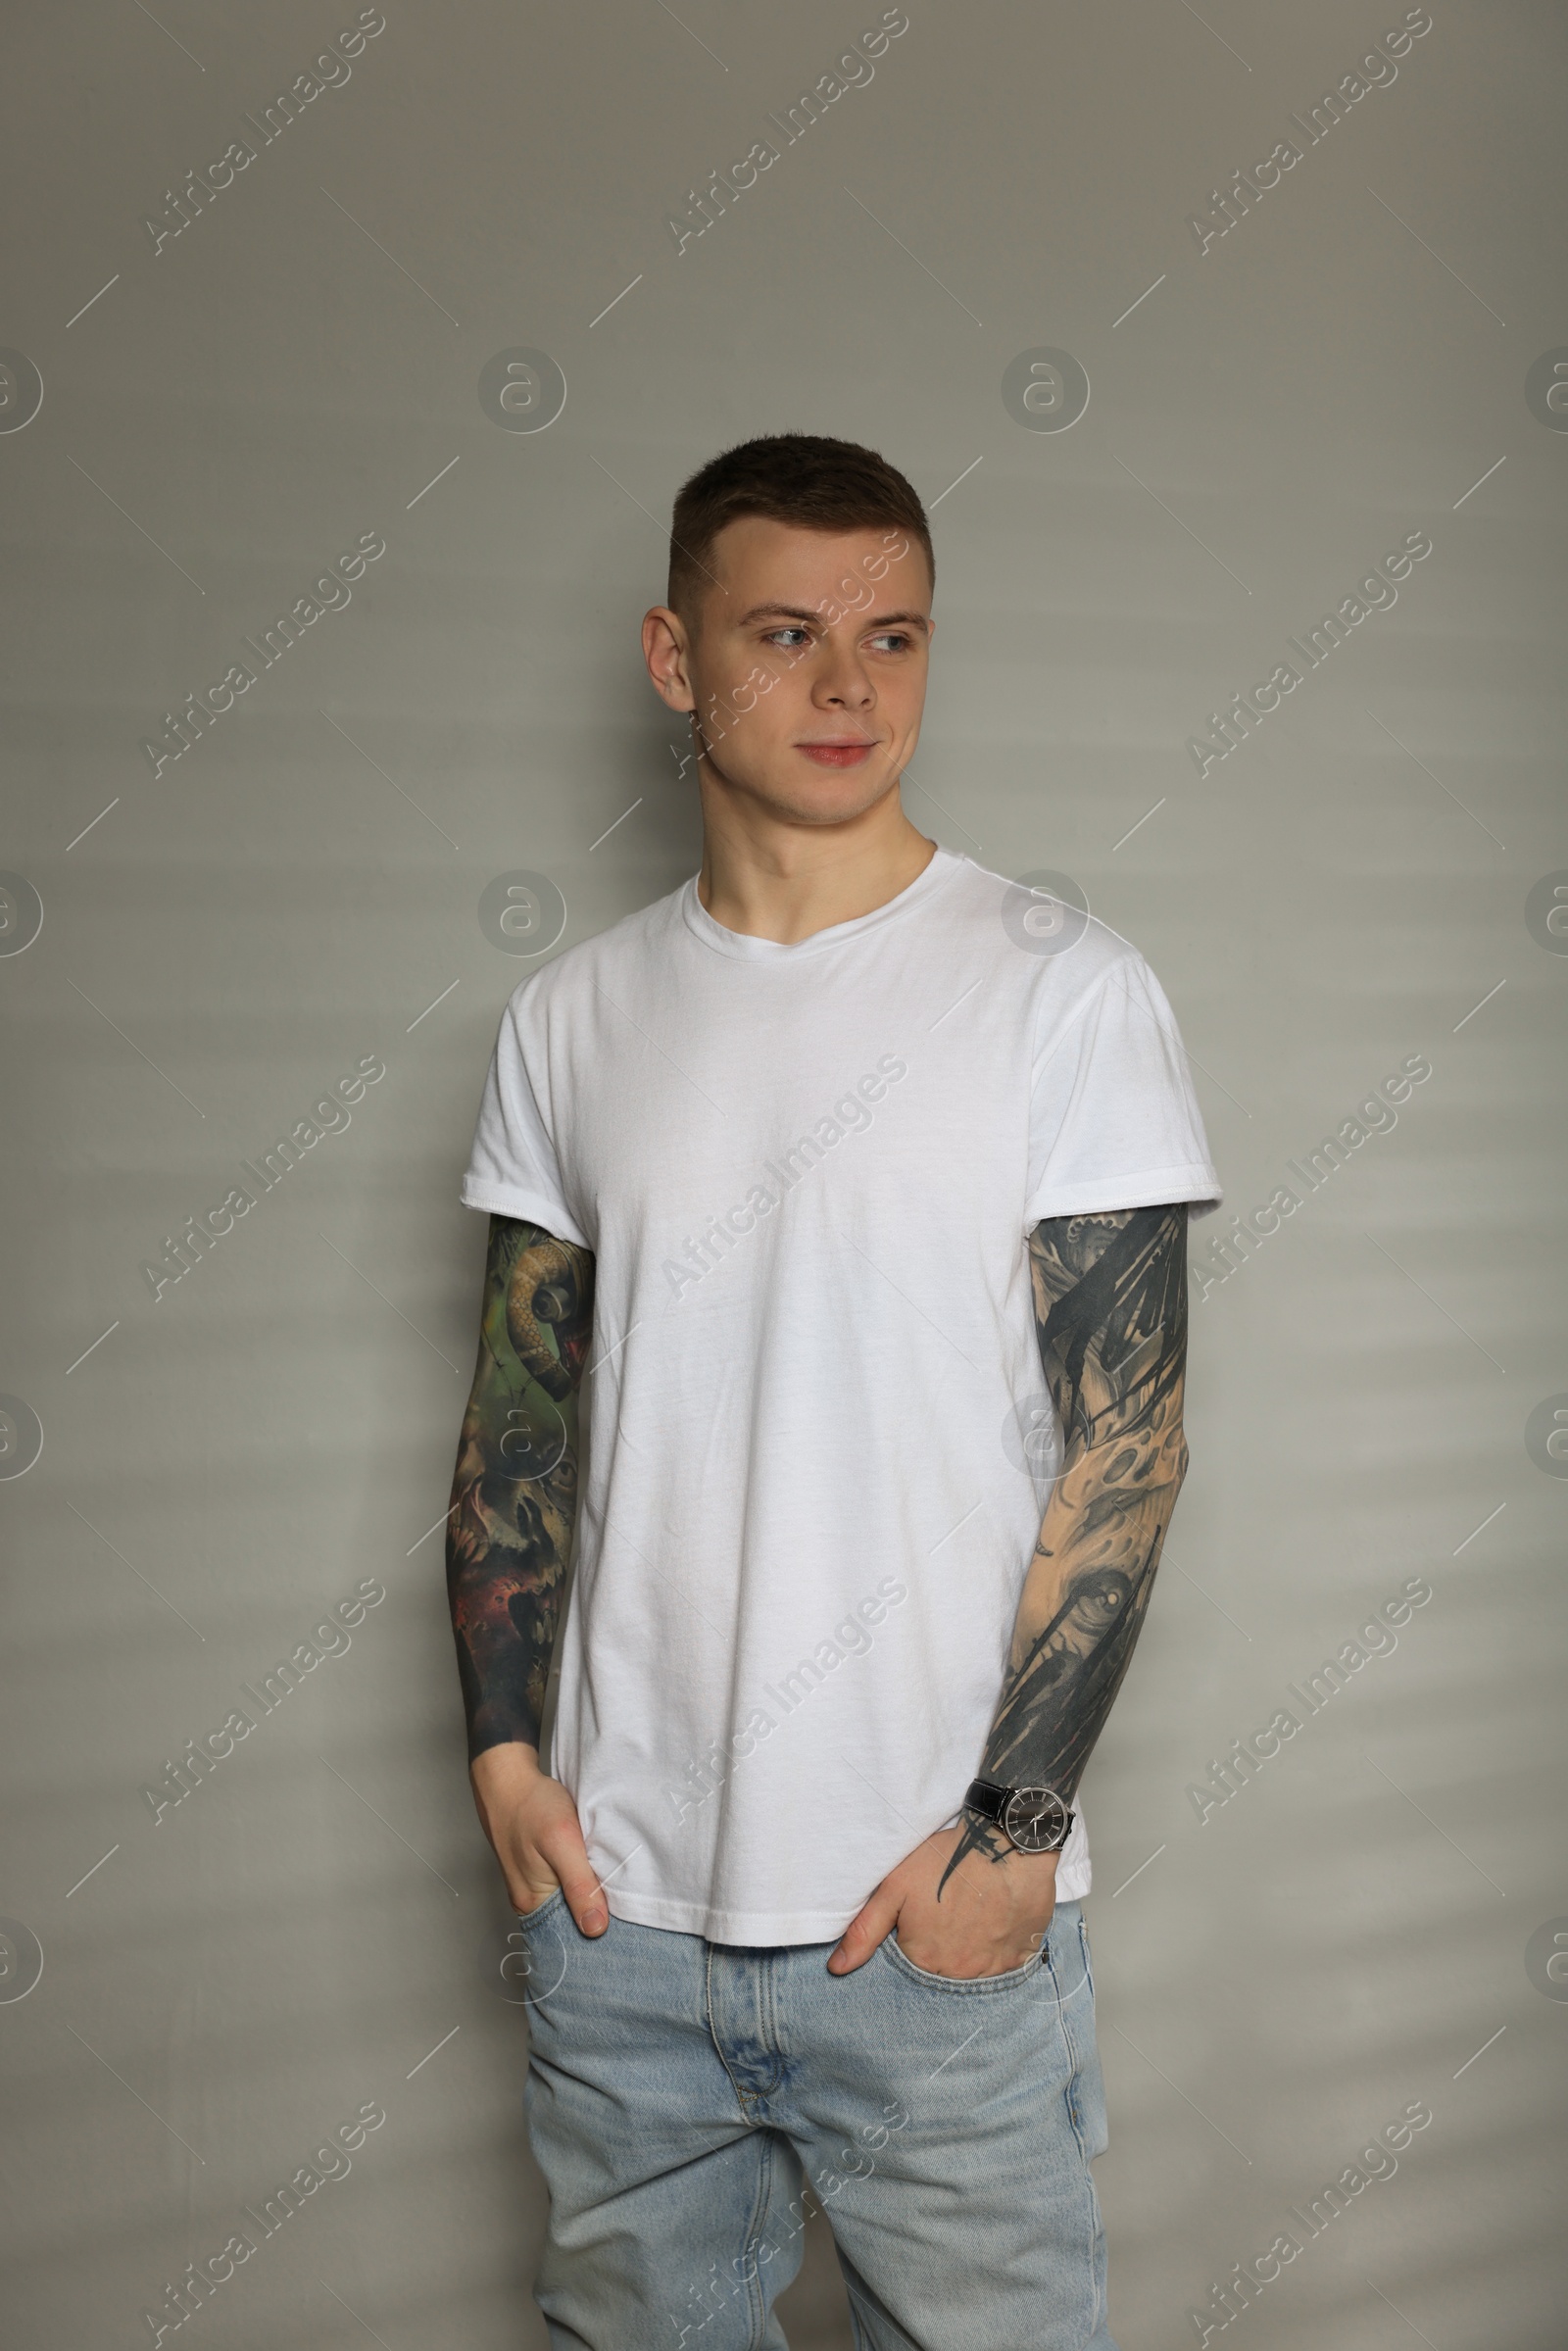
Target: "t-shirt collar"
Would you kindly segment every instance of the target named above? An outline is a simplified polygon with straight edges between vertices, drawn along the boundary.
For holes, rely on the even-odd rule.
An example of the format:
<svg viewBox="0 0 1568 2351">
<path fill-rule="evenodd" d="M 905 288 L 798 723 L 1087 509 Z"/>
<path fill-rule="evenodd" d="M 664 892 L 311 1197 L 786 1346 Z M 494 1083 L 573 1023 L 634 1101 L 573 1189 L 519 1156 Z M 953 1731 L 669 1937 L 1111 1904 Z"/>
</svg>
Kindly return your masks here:
<svg viewBox="0 0 1568 2351">
<path fill-rule="evenodd" d="M 864 915 L 825 927 L 797 942 L 787 943 L 734 931 L 716 921 L 701 903 L 695 874 L 686 881 L 680 892 L 680 911 L 690 931 L 715 952 L 740 959 L 776 962 L 805 957 L 838 946 L 890 921 L 902 918 L 942 887 L 968 858 L 939 845 L 926 866 L 902 892 Z"/>
</svg>

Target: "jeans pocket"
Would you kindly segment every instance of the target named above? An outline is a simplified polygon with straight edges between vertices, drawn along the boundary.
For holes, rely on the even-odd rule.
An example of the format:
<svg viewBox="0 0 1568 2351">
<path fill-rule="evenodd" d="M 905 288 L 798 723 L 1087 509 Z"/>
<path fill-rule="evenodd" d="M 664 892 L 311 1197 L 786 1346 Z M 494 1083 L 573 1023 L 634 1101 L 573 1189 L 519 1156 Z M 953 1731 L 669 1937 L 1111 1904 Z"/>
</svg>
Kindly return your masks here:
<svg viewBox="0 0 1568 2351">
<path fill-rule="evenodd" d="M 968 1978 L 950 1978 L 921 1969 L 904 1951 L 894 1931 L 887 1935 L 880 1948 L 882 1954 L 898 1971 L 916 1984 L 953 1995 L 994 1995 L 1021 1987 L 1040 1972 L 1044 1964 L 1044 1945 L 1019 1966 L 996 1975 Z"/>
<path fill-rule="evenodd" d="M 565 1929 L 571 1924 L 563 1888 L 559 1886 L 533 1910 L 517 1914 L 517 1928 L 523 1954 L 520 1979 L 526 1987 L 522 1997 L 535 2024 L 546 2015 L 549 1998 L 564 1983 L 570 1963 Z"/>
</svg>

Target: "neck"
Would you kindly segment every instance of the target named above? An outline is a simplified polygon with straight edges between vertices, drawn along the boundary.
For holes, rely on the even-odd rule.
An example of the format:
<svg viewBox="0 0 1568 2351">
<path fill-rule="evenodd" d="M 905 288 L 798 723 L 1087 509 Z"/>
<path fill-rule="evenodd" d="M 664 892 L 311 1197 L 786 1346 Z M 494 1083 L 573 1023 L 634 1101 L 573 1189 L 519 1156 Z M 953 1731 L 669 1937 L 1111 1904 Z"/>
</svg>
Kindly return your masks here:
<svg viewBox="0 0 1568 2351">
<path fill-rule="evenodd" d="M 703 806 L 703 857 L 698 879 L 698 896 L 707 912 L 728 929 L 785 944 L 797 944 L 819 931 L 876 910 L 908 887 L 928 865 L 938 845 L 919 832 L 906 815 L 896 787 L 871 808 L 842 822 L 825 825 L 793 823 L 720 794 L 701 778 Z"/>
</svg>

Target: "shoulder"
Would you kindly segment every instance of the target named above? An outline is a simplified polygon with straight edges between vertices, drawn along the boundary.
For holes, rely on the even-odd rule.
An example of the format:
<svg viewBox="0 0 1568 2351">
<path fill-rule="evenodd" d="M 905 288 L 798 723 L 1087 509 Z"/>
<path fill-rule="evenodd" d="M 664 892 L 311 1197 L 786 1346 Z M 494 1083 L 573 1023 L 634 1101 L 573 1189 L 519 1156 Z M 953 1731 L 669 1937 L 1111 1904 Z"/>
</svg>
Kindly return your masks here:
<svg viewBox="0 0 1568 2351">
<path fill-rule="evenodd" d="M 1163 1003 L 1156 979 L 1140 950 L 1094 913 L 1082 889 L 1065 873 L 1033 871 L 1012 879 L 965 858 L 954 878 L 953 901 L 959 921 L 988 946 L 993 958 L 1020 980 L 1036 1013 L 1037 1029 L 1056 1027 L 1102 996 L 1123 991 Z"/>
<path fill-rule="evenodd" d="M 600 990 L 612 994 L 639 986 L 650 965 L 663 957 L 672 927 L 678 923 L 680 901 L 690 883 L 682 883 L 675 891 L 624 916 L 603 930 L 574 943 L 520 979 L 508 1000 L 505 1015 L 520 1028 L 563 1019 L 590 1004 Z"/>
</svg>

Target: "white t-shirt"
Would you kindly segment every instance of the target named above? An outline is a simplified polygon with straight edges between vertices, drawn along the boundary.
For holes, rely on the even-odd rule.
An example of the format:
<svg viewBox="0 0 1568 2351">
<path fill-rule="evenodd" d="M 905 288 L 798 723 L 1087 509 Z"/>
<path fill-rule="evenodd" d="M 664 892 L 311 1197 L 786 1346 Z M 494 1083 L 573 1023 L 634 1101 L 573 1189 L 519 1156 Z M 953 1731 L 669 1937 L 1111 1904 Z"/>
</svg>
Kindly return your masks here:
<svg viewBox="0 0 1568 2351">
<path fill-rule="evenodd" d="M 997 1709 L 1015 1613 L 1061 1443 L 1040 1363 L 1025 1241 L 1041 1217 L 1220 1197 L 1172 1012 L 1143 957 L 1107 928 L 940 848 L 917 879 L 882 907 L 790 945 L 729 931 L 703 908 L 694 880 L 524 978 L 504 1011 L 462 1199 L 592 1249 L 597 1269 L 574 1586 L 564 1627 L 552 1767 L 572 1794 L 613 1915 L 746 1945 L 833 1939 L 890 1869 L 958 1810 Z M 1087 1892 L 1090 1862 L 1081 1815 L 1057 1871 L 1059 1900 Z"/>
</svg>

